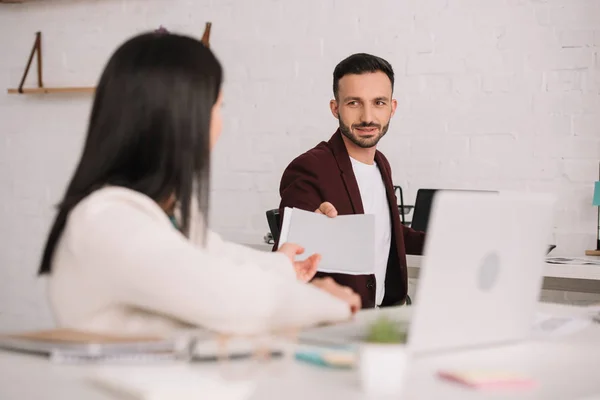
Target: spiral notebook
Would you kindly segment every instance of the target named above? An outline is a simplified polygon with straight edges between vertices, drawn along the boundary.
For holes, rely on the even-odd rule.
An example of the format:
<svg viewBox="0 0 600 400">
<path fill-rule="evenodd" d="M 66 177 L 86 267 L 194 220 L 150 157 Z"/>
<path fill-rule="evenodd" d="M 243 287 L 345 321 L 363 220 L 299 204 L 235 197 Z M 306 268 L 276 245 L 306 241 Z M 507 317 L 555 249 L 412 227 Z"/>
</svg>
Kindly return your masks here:
<svg viewBox="0 0 600 400">
<path fill-rule="evenodd" d="M 96 362 L 141 362 L 174 360 L 180 357 L 185 344 L 174 338 L 168 338 L 149 336 L 134 336 L 99 334 L 95 333 L 68 329 L 49 330 L 0 335 L 0 349 L 8 351 L 36 354 L 48 357 L 51 361 L 59 363 Z"/>
<path fill-rule="evenodd" d="M 52 362 L 63 364 L 140 364 L 182 361 L 191 362 L 211 362 L 227 359 L 240 359 L 251 358 L 259 351 L 266 351 L 270 357 L 279 357 L 283 355 L 285 346 L 281 340 L 271 338 L 260 346 L 254 340 L 234 337 L 227 340 L 224 345 L 215 334 L 202 330 L 195 330 L 191 332 L 181 332 L 175 337 L 169 337 L 108 335 L 67 329 L 50 330 L 0 335 L 0 350 L 35 354 L 46 357 Z"/>
</svg>

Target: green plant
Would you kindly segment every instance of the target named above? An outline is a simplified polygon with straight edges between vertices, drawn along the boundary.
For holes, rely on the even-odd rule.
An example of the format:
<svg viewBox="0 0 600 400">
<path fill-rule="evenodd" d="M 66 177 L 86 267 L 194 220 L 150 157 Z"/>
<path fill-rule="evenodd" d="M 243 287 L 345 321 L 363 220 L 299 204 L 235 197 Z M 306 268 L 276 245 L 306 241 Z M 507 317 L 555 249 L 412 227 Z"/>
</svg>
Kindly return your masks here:
<svg viewBox="0 0 600 400">
<path fill-rule="evenodd" d="M 405 343 L 407 338 L 406 327 L 399 323 L 391 320 L 384 316 L 378 319 L 370 326 L 366 341 L 370 343 L 393 344 L 398 344 Z"/>
</svg>

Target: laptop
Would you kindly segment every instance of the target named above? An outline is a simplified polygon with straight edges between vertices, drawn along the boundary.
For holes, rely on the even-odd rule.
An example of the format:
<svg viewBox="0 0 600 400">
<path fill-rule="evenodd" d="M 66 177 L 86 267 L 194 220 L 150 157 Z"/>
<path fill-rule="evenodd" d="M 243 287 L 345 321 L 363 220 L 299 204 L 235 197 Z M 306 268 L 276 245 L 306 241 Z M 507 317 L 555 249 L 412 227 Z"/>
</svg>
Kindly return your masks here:
<svg viewBox="0 0 600 400">
<path fill-rule="evenodd" d="M 434 198 L 437 193 L 444 191 L 454 191 L 480 193 L 482 192 L 489 193 L 499 193 L 495 191 L 462 189 L 419 189 L 417 192 L 414 208 L 412 220 L 410 227 L 418 231 L 427 232 Z M 547 255 L 557 246 L 552 244 L 547 246 Z"/>
<path fill-rule="evenodd" d="M 393 320 L 399 328 L 407 332 L 407 349 L 413 353 L 422 353 L 484 346 L 521 341 L 530 337 L 542 283 L 547 239 L 551 232 L 554 197 L 542 194 L 442 191 L 435 195 L 428 229 L 416 294 L 412 306 L 370 309 L 361 311 L 349 322 L 313 328 L 300 333 L 300 341 L 331 345 L 346 345 L 359 344 L 366 336 L 371 322 L 384 315 Z"/>
<path fill-rule="evenodd" d="M 426 232 L 428 229 L 429 221 L 434 200 L 436 193 L 444 191 L 450 191 L 471 192 L 478 193 L 482 192 L 489 193 L 498 193 L 495 191 L 489 191 L 458 189 L 428 189 L 424 188 L 417 191 L 413 213 L 412 223 L 410 227 L 418 231 Z"/>
</svg>

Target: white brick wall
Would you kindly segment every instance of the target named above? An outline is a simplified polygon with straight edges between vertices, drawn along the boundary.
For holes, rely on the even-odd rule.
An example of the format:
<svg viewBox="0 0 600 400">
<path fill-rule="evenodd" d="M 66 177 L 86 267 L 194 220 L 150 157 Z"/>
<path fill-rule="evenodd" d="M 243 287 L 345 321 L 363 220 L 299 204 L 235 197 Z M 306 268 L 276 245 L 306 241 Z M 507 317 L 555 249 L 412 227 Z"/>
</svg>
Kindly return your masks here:
<svg viewBox="0 0 600 400">
<path fill-rule="evenodd" d="M 212 45 L 226 69 L 225 100 L 226 129 L 214 157 L 212 226 L 232 240 L 259 241 L 267 230 L 264 211 L 277 205 L 280 172 L 293 157 L 330 136 L 337 124 L 328 111 L 334 64 L 354 51 L 372 52 L 390 60 L 397 73 L 398 112 L 381 147 L 391 161 L 396 184 L 401 184 L 410 203 L 419 187 L 442 187 L 541 190 L 555 192 L 561 197 L 555 223 L 556 253 L 579 255 L 594 243 L 596 210 L 590 206 L 592 183 L 597 177 L 600 146 L 600 0 L 382 0 L 367 2 L 355 0 L 253 1 L 125 0 L 118 2 L 83 2 L 72 0 L 51 0 L 0 6 L 0 189 L 4 197 L 0 207 L 0 329 L 14 329 L 51 324 L 42 283 L 35 280 L 35 271 L 52 212 L 79 155 L 90 105 L 90 96 L 7 96 L 4 89 L 17 85 L 37 29 L 43 32 L 45 85 L 93 85 L 109 55 L 127 36 L 163 25 L 173 30 L 201 36 L 206 21 L 213 21 Z"/>
</svg>

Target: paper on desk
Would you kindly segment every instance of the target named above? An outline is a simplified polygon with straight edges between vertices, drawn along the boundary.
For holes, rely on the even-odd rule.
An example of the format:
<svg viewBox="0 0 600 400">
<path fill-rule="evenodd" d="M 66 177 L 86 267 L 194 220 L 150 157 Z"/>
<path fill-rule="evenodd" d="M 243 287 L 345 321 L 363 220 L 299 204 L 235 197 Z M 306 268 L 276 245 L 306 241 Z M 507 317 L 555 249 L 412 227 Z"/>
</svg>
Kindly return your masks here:
<svg viewBox="0 0 600 400">
<path fill-rule="evenodd" d="M 582 258 L 576 258 L 554 257 L 546 257 L 546 263 L 554 264 L 571 265 L 596 265 L 600 266 L 600 260 L 594 260 Z"/>
<path fill-rule="evenodd" d="M 280 237 L 279 245 L 288 242 L 295 243 L 303 247 L 305 251 L 300 260 L 317 253 L 322 256 L 318 271 L 323 272 L 358 275 L 374 273 L 375 249 L 375 220 L 374 215 L 367 214 L 349 215 L 342 215 L 332 218 L 323 215 L 294 208 L 285 208 Z"/>
<path fill-rule="evenodd" d="M 564 336 L 576 333 L 586 328 L 593 323 L 590 319 L 582 317 L 567 317 L 552 315 L 544 313 L 537 313 L 533 329 L 534 336 L 539 338 L 556 337 Z"/>
<path fill-rule="evenodd" d="M 90 382 L 99 389 L 108 391 L 120 395 L 125 399 L 148 400 L 188 400 L 207 399 L 244 400 L 250 397 L 255 388 L 255 382 L 251 380 L 229 381 L 219 376 L 218 372 L 212 372 L 192 368 L 185 366 L 175 365 L 177 366 L 159 366 L 104 368 L 99 369 L 89 377 Z"/>
</svg>

